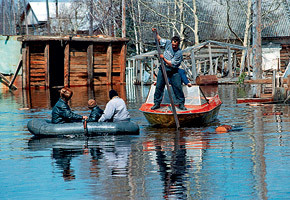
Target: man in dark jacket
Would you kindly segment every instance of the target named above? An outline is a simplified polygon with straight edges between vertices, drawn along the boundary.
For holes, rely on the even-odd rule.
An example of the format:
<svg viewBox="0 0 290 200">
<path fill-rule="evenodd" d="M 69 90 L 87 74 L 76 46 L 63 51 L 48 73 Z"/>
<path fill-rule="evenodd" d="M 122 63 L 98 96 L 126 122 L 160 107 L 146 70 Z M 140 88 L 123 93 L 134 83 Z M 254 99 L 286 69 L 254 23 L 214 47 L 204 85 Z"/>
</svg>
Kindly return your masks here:
<svg viewBox="0 0 290 200">
<path fill-rule="evenodd" d="M 91 108 L 91 111 L 90 115 L 88 119 L 88 122 L 98 122 L 98 121 L 103 113 L 103 110 L 98 107 L 95 100 L 94 99 L 90 99 L 88 102 L 88 106 L 90 110 Z"/>
<path fill-rule="evenodd" d="M 53 108 L 52 111 L 52 123 L 56 124 L 68 122 L 81 121 L 82 119 L 86 119 L 89 117 L 79 115 L 72 112 L 68 104 L 68 102 L 71 98 L 73 94 L 72 90 L 68 88 L 65 87 L 61 89 L 60 94 L 60 98 Z"/>
</svg>

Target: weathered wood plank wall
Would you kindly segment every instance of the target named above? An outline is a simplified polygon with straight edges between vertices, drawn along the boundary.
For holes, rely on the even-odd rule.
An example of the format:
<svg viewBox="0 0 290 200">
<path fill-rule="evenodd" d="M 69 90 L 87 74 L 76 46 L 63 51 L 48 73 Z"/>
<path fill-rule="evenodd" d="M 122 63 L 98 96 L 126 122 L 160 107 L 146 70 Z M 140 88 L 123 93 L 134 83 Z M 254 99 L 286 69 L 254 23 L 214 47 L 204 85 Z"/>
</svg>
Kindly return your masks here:
<svg viewBox="0 0 290 200">
<path fill-rule="evenodd" d="M 286 44 L 284 45 L 282 45 L 281 44 L 282 48 L 280 52 L 280 59 L 281 67 L 280 65 L 282 72 L 284 72 L 286 68 L 289 63 L 290 59 L 290 44 L 286 45 Z"/>
<path fill-rule="evenodd" d="M 78 43 L 72 43 L 70 46 L 70 51 L 69 55 L 70 59 L 69 60 L 70 64 L 70 68 L 69 72 L 70 76 L 69 78 L 70 82 L 70 86 L 82 86 L 87 85 L 88 70 L 87 69 L 87 45 L 80 42 L 76 42 Z"/>
<path fill-rule="evenodd" d="M 63 63 L 64 81 L 64 86 L 78 86 L 93 85 L 116 84 L 125 84 L 126 53 L 126 44 L 127 40 L 122 39 L 122 40 L 115 39 L 108 42 L 105 38 L 103 43 L 99 39 L 96 41 L 90 39 L 86 41 L 84 38 L 72 41 L 65 38 L 67 42 L 63 42 L 60 38 L 59 41 L 63 44 L 57 48 L 63 49 L 64 53 Z M 24 73 L 26 81 L 24 85 L 27 88 L 31 86 L 44 87 L 50 87 L 50 77 L 54 76 L 50 73 L 50 68 L 55 66 L 50 66 L 50 59 L 52 59 L 49 52 L 53 50 L 57 46 L 50 45 L 50 39 L 45 40 L 46 39 L 40 37 L 38 38 L 29 38 L 28 42 L 24 40 L 26 56 L 24 54 L 22 59 L 27 61 L 24 65 L 26 70 Z M 55 42 L 55 38 L 51 39 L 51 40 Z M 57 70 L 63 70 L 58 68 Z"/>
<path fill-rule="evenodd" d="M 45 55 L 45 47 L 46 47 L 45 43 L 34 43 L 29 46 L 29 77 L 30 77 L 28 85 L 31 86 L 36 86 L 45 87 L 46 85 L 46 79 L 47 65 Z"/>
</svg>

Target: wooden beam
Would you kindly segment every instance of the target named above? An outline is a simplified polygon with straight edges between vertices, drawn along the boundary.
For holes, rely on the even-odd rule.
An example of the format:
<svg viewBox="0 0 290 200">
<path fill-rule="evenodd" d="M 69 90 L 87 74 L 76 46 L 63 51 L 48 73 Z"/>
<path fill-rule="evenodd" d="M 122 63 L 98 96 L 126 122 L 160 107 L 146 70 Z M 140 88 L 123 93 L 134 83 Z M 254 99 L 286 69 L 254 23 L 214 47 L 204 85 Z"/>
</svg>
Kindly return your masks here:
<svg viewBox="0 0 290 200">
<path fill-rule="evenodd" d="M 273 71 L 272 86 L 272 97 L 274 97 L 276 93 L 277 82 L 276 81 L 276 70 Z"/>
<path fill-rule="evenodd" d="M 27 60 L 26 52 L 27 50 L 25 46 L 23 49 L 22 47 L 22 58 L 23 62 L 22 77 L 22 87 L 25 88 L 27 87 L 26 82 L 27 77 L 26 70 L 27 66 L 27 62 L 26 58 Z"/>
<path fill-rule="evenodd" d="M 120 64 L 121 68 L 120 77 L 120 82 L 121 84 L 125 84 L 126 76 L 125 72 L 126 68 L 126 59 L 127 47 L 126 43 L 124 43 L 121 50 L 120 55 Z"/>
<path fill-rule="evenodd" d="M 193 83 L 195 83 L 197 75 L 196 63 L 195 59 L 195 55 L 194 51 L 191 51 L 191 57 L 192 69 Z"/>
<path fill-rule="evenodd" d="M 106 73 L 107 77 L 107 83 L 108 85 L 112 84 L 112 67 L 113 61 L 112 63 L 113 57 L 112 49 L 112 45 L 110 42 L 107 48 L 107 75 Z"/>
<path fill-rule="evenodd" d="M 151 76 L 151 81 L 153 84 L 154 78 L 154 61 L 152 57 L 151 60 L 151 74 L 150 72 Z"/>
<path fill-rule="evenodd" d="M 49 88 L 50 86 L 50 71 L 49 56 L 49 51 L 50 47 L 49 43 L 46 43 L 44 54 L 45 63 L 46 65 L 45 78 L 45 82 L 46 88 Z"/>
<path fill-rule="evenodd" d="M 228 69 L 229 73 L 228 75 L 231 79 L 232 75 L 232 66 L 231 51 L 229 46 L 228 49 Z"/>
<path fill-rule="evenodd" d="M 125 43 L 129 41 L 129 39 L 125 38 L 109 37 L 103 36 L 105 37 L 91 36 L 84 37 L 74 36 L 38 36 L 28 35 L 24 35 L 17 40 L 22 41 L 37 41 L 35 42 L 42 41 L 62 41 L 66 42 L 79 41 L 87 42 L 102 43 L 112 43 L 117 42 L 117 43 L 121 42 L 125 42 Z"/>
<path fill-rule="evenodd" d="M 237 58 L 236 53 L 233 54 L 233 58 L 234 62 L 233 60 L 234 73 L 234 77 L 236 77 L 237 69 Z"/>
<path fill-rule="evenodd" d="M 24 88 L 29 89 L 30 87 L 30 50 L 29 45 L 26 45 L 26 56 L 25 54 L 26 58 L 26 70 L 25 68 L 26 74 L 26 78 L 25 83 L 26 81 L 26 87 Z"/>
<path fill-rule="evenodd" d="M 93 48 L 93 44 L 90 44 L 87 49 L 87 64 L 88 80 L 87 78 L 88 84 L 89 86 L 93 86 L 94 84 L 94 71 L 93 67 L 94 69 L 93 61 L 94 63 Z"/>
<path fill-rule="evenodd" d="M 263 79 L 249 80 L 245 80 L 244 83 L 251 84 L 273 84 L 274 80 L 271 78 L 267 78 L 269 79 Z M 284 78 L 283 81 L 284 84 L 287 84 L 287 79 Z"/>
<path fill-rule="evenodd" d="M 17 68 L 9 85 L 9 88 L 12 88 L 13 86 L 13 84 L 19 72 L 21 67 L 22 67 L 22 62 L 23 64 L 22 59 L 22 57 L 20 57 Z"/>
<path fill-rule="evenodd" d="M 5 85 L 10 88 L 9 85 L 10 85 L 10 81 L 7 79 L 6 78 L 1 72 L 0 74 L 0 81 Z M 11 89 L 13 90 L 17 90 L 17 87 L 13 85 L 12 85 Z"/>
<path fill-rule="evenodd" d="M 64 57 L 64 85 L 65 87 L 69 87 L 70 85 L 69 78 L 70 80 L 70 60 L 69 62 L 70 58 L 70 45 L 68 42 L 65 46 Z"/>
<path fill-rule="evenodd" d="M 218 62 L 219 58 L 218 56 L 215 60 L 215 66 L 214 75 L 217 75 Z"/>
<path fill-rule="evenodd" d="M 209 75 L 213 75 L 213 67 L 212 56 L 211 45 L 209 42 L 208 46 L 209 56 L 210 66 L 209 71 Z"/>
</svg>

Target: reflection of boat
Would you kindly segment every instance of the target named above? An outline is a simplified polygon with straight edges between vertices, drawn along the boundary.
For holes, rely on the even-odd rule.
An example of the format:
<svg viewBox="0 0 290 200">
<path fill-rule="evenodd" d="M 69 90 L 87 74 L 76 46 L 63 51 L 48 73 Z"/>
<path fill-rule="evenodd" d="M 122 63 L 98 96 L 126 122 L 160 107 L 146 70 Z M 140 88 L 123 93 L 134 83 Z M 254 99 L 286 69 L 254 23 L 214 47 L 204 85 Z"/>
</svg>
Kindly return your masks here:
<svg viewBox="0 0 290 200">
<path fill-rule="evenodd" d="M 213 97 L 204 97 L 202 92 L 198 86 L 186 87 L 184 85 L 183 89 L 185 97 L 185 106 L 188 110 L 180 110 L 177 106 L 176 109 L 178 118 L 181 126 L 191 126 L 209 123 L 210 122 L 216 119 L 217 116 L 222 103 L 217 94 Z M 161 104 L 161 108 L 155 110 L 151 110 L 151 108 L 154 104 L 154 97 L 155 87 L 156 86 L 152 85 L 148 94 L 146 101 L 139 110 L 143 112 L 146 118 L 152 125 L 156 125 L 168 127 L 174 126 L 175 124 L 174 116 L 171 107 L 170 101 L 168 97 L 167 91 L 165 88 L 165 93 Z M 173 98 L 175 94 L 172 92 Z"/>
<path fill-rule="evenodd" d="M 33 119 L 28 122 L 27 127 L 28 129 L 33 135 L 41 137 L 49 137 L 67 135 L 85 135 L 85 133 L 90 136 L 94 136 L 107 134 L 111 135 L 128 134 L 134 135 L 139 133 L 139 126 L 133 122 L 91 122 L 87 123 L 87 130 L 84 129 L 83 123 L 79 122 L 58 124 L 53 124 L 46 120 L 42 119 Z"/>
</svg>

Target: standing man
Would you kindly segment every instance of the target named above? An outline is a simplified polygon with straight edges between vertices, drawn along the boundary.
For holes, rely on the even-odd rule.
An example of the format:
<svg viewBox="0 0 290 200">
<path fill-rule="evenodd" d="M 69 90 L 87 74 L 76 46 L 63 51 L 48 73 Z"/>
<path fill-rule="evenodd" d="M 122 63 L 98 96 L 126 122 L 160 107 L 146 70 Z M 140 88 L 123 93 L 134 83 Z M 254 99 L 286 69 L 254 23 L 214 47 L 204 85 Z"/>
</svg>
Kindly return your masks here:
<svg viewBox="0 0 290 200">
<path fill-rule="evenodd" d="M 161 38 L 157 32 L 156 28 L 152 28 L 153 33 L 154 32 L 156 31 L 157 37 L 157 39 L 161 46 L 165 46 L 165 50 L 163 54 L 160 55 L 161 60 L 163 60 L 167 74 L 169 80 L 176 98 L 177 102 L 179 105 L 179 109 L 183 110 L 187 110 L 184 105 L 185 100 L 184 95 L 182 88 L 181 82 L 181 78 L 178 72 L 179 67 L 183 59 L 182 53 L 180 47 L 179 49 L 180 39 L 178 36 L 174 36 L 171 40 L 172 41 Z M 153 110 L 160 108 L 160 105 L 163 98 L 164 88 L 166 83 L 164 79 L 161 67 L 159 67 L 159 71 L 157 76 L 157 80 L 156 87 L 154 95 L 154 106 L 150 109 Z"/>
</svg>

